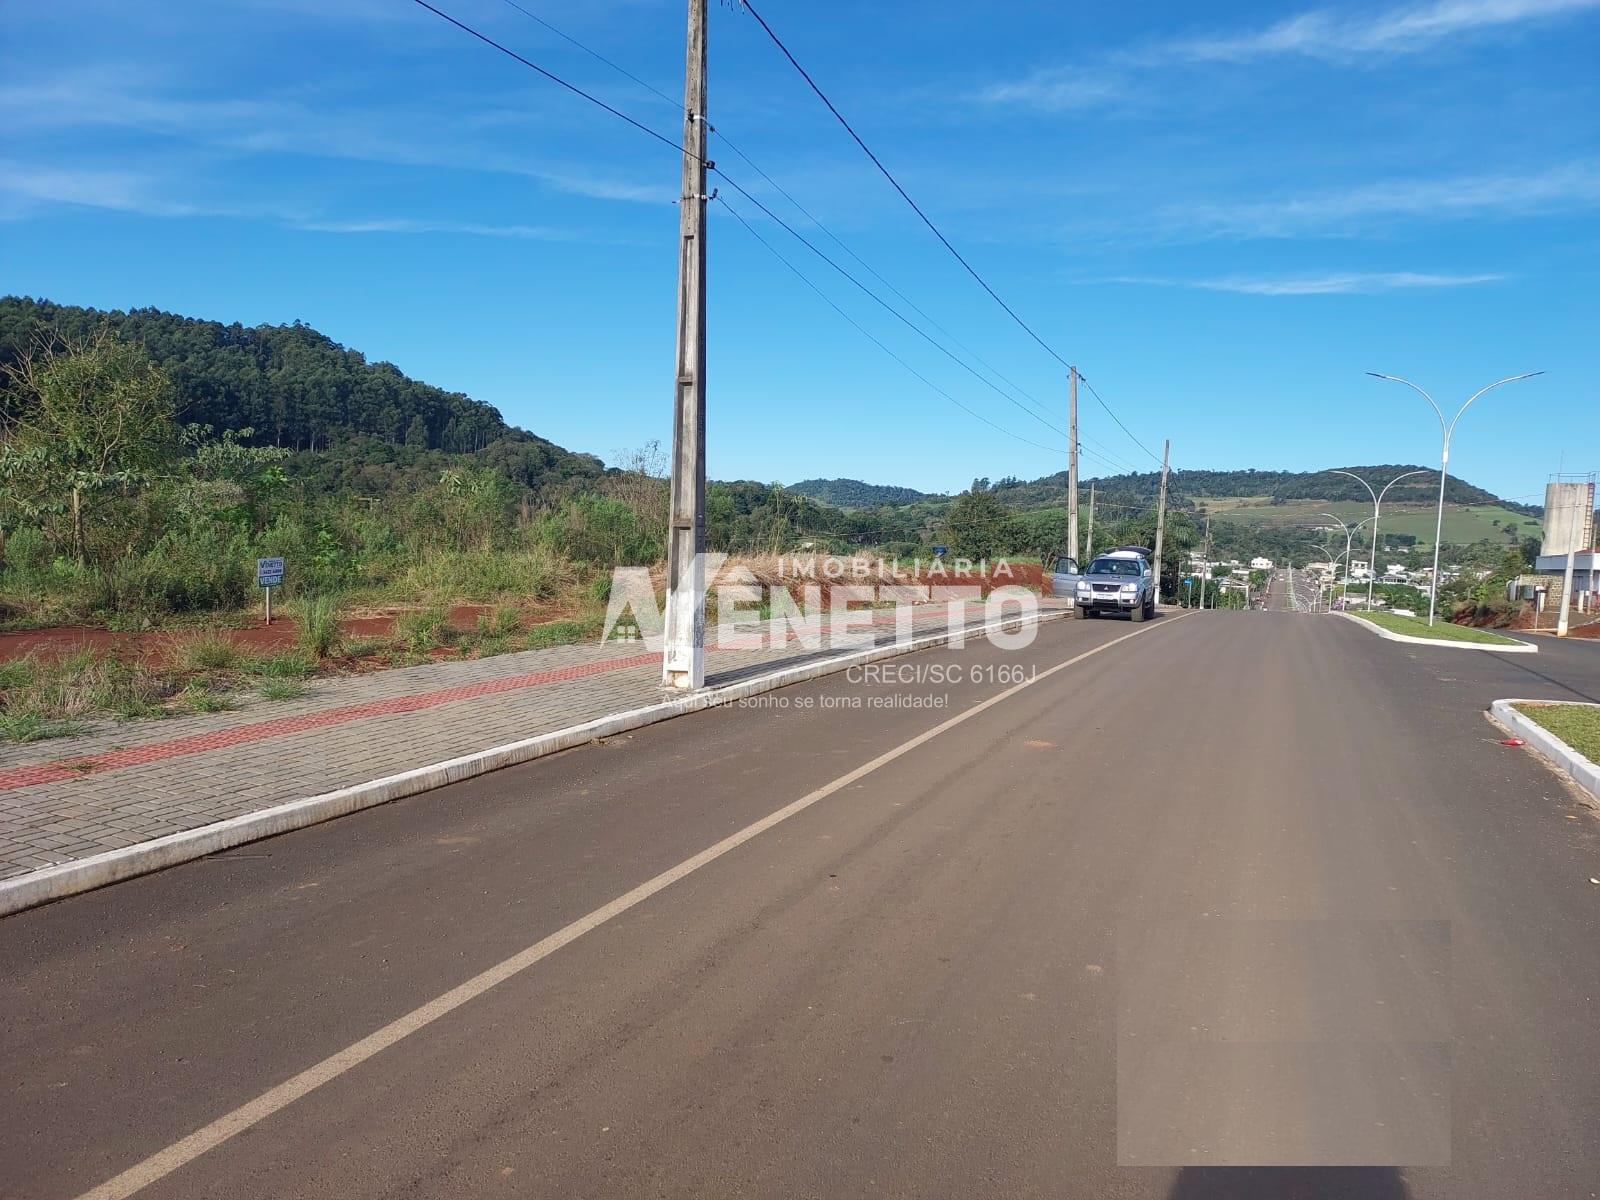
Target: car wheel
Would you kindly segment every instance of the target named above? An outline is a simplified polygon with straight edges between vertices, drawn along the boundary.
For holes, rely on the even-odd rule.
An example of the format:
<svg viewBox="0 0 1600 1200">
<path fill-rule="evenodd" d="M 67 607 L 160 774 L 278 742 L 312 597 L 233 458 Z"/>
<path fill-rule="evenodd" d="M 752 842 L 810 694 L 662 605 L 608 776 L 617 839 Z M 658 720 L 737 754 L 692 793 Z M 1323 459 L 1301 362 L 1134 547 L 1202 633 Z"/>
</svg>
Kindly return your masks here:
<svg viewBox="0 0 1600 1200">
<path fill-rule="evenodd" d="M 1146 618 L 1146 611 L 1145 606 L 1141 603 L 1130 611 L 1130 620 L 1135 623 L 1142 623 Z"/>
</svg>

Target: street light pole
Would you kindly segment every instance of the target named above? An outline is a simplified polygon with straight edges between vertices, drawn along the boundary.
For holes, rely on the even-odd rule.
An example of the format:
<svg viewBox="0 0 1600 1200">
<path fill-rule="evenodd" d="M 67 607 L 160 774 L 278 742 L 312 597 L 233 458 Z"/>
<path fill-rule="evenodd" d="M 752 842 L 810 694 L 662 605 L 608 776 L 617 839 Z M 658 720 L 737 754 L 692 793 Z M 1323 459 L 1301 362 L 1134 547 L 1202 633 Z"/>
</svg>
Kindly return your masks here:
<svg viewBox="0 0 1600 1200">
<path fill-rule="evenodd" d="M 1371 537 L 1372 560 L 1369 564 L 1369 579 L 1367 611 L 1372 611 L 1373 605 L 1378 532 L 1382 499 L 1390 488 L 1400 481 L 1411 476 L 1426 473 L 1423 469 L 1407 472 L 1394 478 L 1375 494 L 1370 484 L 1364 478 L 1349 471 L 1337 469 L 1330 473 L 1345 475 L 1356 480 L 1366 487 L 1374 502 Z"/>
<path fill-rule="evenodd" d="M 1366 372 L 1372 377 L 1404 384 L 1423 396 L 1434 410 L 1440 423 L 1442 438 L 1440 477 L 1432 574 L 1430 584 L 1429 626 L 1434 625 L 1439 578 L 1440 544 L 1442 537 L 1442 518 L 1450 443 L 1457 422 L 1474 401 L 1487 392 L 1505 384 L 1541 375 L 1544 371 L 1536 371 L 1505 378 L 1482 388 L 1467 399 L 1447 423 L 1442 409 L 1424 389 L 1406 379 L 1376 372 Z"/>
</svg>

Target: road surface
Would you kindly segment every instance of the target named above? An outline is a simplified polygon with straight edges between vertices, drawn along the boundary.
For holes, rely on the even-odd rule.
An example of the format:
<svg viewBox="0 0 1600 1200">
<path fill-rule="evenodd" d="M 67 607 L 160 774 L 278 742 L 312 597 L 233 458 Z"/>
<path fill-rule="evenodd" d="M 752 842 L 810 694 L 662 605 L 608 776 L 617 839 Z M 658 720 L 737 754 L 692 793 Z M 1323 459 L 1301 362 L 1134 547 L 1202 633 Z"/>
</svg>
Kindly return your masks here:
<svg viewBox="0 0 1600 1200">
<path fill-rule="evenodd" d="M 1593 1196 L 1600 1168 L 1600 825 L 1529 751 L 1501 746 L 1481 710 L 1494 697 L 1600 695 L 1600 645 L 1507 658 L 1386 642 L 1339 618 L 1266 611 L 1052 624 L 1024 651 L 982 644 L 893 660 L 903 682 L 830 677 L 187 865 L 0 921 L 1 1193 L 8 1197 L 972 1196 L 1107 1197 L 1430 1197 Z"/>
</svg>

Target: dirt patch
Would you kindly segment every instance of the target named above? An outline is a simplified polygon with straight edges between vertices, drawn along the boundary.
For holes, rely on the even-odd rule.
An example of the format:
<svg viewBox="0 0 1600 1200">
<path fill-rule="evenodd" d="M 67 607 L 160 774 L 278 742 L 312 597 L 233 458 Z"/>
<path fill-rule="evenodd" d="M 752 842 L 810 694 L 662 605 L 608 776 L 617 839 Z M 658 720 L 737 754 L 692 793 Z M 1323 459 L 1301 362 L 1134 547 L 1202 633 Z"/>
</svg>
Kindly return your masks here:
<svg viewBox="0 0 1600 1200">
<path fill-rule="evenodd" d="M 170 660 L 173 644 L 194 630 L 116 631 L 86 626 L 66 626 L 47 629 L 0 633 L 0 662 L 35 654 L 54 660 L 84 649 L 151 666 L 165 665 Z M 219 631 L 238 647 L 259 655 L 295 648 L 299 633 L 298 625 L 289 617 L 277 617 L 269 627 L 258 618 L 254 623 Z M 399 617 L 410 609 L 397 608 L 359 613 L 339 622 L 347 638 L 378 638 L 393 635 Z M 495 612 L 495 605 L 465 604 L 450 609 L 449 624 L 462 632 L 473 630 L 479 616 Z M 550 613 L 535 614 L 541 619 L 549 619 Z"/>
</svg>

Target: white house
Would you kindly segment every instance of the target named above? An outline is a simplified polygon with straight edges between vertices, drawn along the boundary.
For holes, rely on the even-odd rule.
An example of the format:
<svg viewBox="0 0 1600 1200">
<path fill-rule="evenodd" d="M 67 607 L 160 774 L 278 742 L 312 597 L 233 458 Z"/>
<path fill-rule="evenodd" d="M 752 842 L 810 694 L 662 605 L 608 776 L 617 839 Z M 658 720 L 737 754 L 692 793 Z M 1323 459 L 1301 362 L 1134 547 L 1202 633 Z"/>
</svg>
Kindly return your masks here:
<svg viewBox="0 0 1600 1200">
<path fill-rule="evenodd" d="M 1274 566 L 1273 560 L 1267 557 L 1257 556 L 1250 561 L 1250 570 L 1272 570 Z"/>
</svg>

